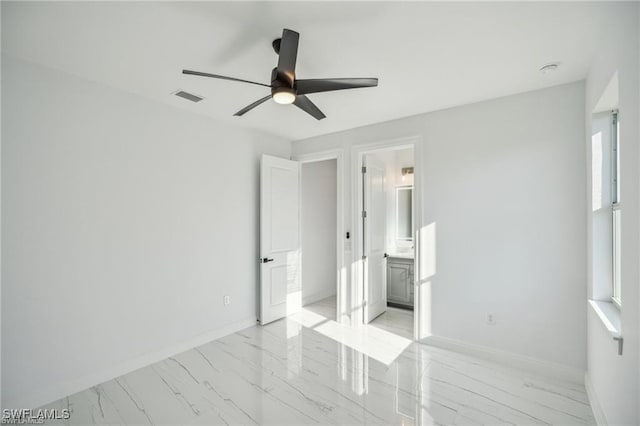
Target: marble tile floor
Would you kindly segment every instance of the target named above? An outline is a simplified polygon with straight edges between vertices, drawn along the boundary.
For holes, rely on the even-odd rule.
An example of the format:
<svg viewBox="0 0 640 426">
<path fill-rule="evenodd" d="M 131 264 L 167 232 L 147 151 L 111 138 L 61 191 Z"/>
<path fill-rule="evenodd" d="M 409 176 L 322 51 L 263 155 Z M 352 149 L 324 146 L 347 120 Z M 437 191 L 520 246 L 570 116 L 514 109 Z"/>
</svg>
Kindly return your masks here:
<svg viewBox="0 0 640 426">
<path fill-rule="evenodd" d="M 391 307 L 387 307 L 387 311 L 373 320 L 368 326 L 378 328 L 408 339 L 413 340 L 414 319 L 413 315 L 413 311 Z"/>
<path fill-rule="evenodd" d="M 407 339 L 413 340 L 413 328 L 414 326 L 413 311 L 391 307 L 387 307 L 387 311 L 372 321 L 368 326 L 381 329 L 392 333 Z M 336 316 L 336 297 L 332 296 L 309 305 L 304 306 L 304 309 L 315 313 L 331 320 L 335 320 Z"/>
<path fill-rule="evenodd" d="M 326 318 L 330 320 L 335 320 L 336 316 L 336 296 L 331 296 L 317 302 L 303 306 L 303 308 Z"/>
<path fill-rule="evenodd" d="M 340 341 L 350 334 L 337 327 L 333 338 L 319 327 L 336 327 L 327 319 L 315 324 L 316 312 L 292 316 L 264 326 L 255 326 L 198 347 L 52 403 L 45 408 L 71 409 L 71 418 L 58 423 L 74 425 L 105 424 L 158 424 L 247 425 L 258 424 L 281 425 L 330 424 L 423 425 L 485 425 L 496 424 L 527 425 L 594 425 L 594 420 L 583 386 L 541 377 L 481 360 L 409 341 L 401 352 L 390 362 L 383 362 L 354 347 L 368 344 L 366 339 L 356 344 Z M 376 330 L 374 338 L 384 338 L 385 330 Z M 378 347 L 372 342 L 368 350 Z"/>
</svg>

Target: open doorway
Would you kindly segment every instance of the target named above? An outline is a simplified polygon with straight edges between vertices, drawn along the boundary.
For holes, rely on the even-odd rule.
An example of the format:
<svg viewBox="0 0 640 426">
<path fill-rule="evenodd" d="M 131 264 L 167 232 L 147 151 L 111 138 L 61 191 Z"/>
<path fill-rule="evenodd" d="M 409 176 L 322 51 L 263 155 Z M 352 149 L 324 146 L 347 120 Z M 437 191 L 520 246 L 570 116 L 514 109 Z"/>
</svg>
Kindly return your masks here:
<svg viewBox="0 0 640 426">
<path fill-rule="evenodd" d="M 362 210 L 361 221 L 362 237 L 359 243 L 362 247 L 363 259 L 363 293 L 364 299 L 363 322 L 370 325 L 409 339 L 414 339 L 414 274 L 415 250 L 414 237 L 415 233 L 414 214 L 414 174 L 415 156 L 413 147 L 399 146 L 368 151 L 361 153 L 362 190 L 360 194 Z"/>
<path fill-rule="evenodd" d="M 348 312 L 345 284 L 344 249 L 342 238 L 344 233 L 343 208 L 343 150 L 334 150 L 300 155 L 294 158 L 300 165 L 300 213 L 301 263 L 301 287 L 303 312 L 319 321 L 349 322 L 345 317 Z"/>
<path fill-rule="evenodd" d="M 301 162 L 301 221 L 302 307 L 329 320 L 336 320 L 337 314 L 337 256 L 336 252 L 337 240 L 337 159 L 333 158 L 317 161 Z"/>
</svg>

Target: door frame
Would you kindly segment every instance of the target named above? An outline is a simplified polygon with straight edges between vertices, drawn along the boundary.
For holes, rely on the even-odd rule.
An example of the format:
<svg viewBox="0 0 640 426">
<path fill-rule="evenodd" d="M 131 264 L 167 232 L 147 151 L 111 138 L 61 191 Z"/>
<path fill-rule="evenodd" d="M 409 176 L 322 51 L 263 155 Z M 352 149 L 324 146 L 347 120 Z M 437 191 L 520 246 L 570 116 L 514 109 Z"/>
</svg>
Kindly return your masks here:
<svg viewBox="0 0 640 426">
<path fill-rule="evenodd" d="M 348 313 L 350 310 L 346 304 L 348 299 L 345 297 L 347 288 L 347 280 L 346 269 L 344 263 L 344 240 L 345 236 L 344 217 L 344 178 L 344 149 L 336 149 L 326 151 L 295 155 L 290 158 L 300 163 L 302 177 L 302 164 L 331 160 L 336 160 L 336 266 L 336 316 L 335 321 L 339 323 L 348 323 Z M 300 204 L 302 201 L 302 182 L 299 186 L 300 195 L 299 196 Z M 304 271 L 301 267 L 301 285 L 304 285 Z M 301 216 L 300 225 L 300 234 L 302 240 L 303 238 L 301 224 L 303 219 Z"/>
<path fill-rule="evenodd" d="M 423 316 L 429 314 L 420 310 L 420 288 L 417 284 L 420 276 L 419 269 L 418 253 L 419 243 L 418 239 L 423 223 L 422 214 L 423 210 L 422 181 L 422 138 L 419 134 L 406 137 L 380 140 L 354 145 L 351 149 L 351 175 L 352 197 L 353 256 L 352 261 L 354 266 L 353 281 L 354 285 L 351 286 L 353 323 L 361 326 L 365 324 L 364 313 L 364 303 L 367 297 L 364 293 L 363 236 L 363 230 L 361 224 L 361 213 L 363 209 L 363 197 L 362 164 L 364 155 L 377 152 L 392 151 L 408 148 L 414 148 L 414 200 L 413 207 L 414 231 L 414 340 L 418 340 L 420 333 L 419 327 Z"/>
</svg>

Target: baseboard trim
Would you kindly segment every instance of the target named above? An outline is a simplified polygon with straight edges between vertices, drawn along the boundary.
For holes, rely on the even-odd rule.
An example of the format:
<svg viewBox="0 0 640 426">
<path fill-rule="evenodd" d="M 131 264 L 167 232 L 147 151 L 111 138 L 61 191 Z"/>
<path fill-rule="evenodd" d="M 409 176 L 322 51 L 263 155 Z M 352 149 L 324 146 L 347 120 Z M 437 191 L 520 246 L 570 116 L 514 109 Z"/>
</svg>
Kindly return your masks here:
<svg viewBox="0 0 640 426">
<path fill-rule="evenodd" d="M 430 336 L 419 341 L 422 343 L 439 348 L 449 350 L 478 358 L 488 360 L 509 367 L 530 371 L 543 376 L 560 379 L 574 383 L 583 384 L 585 371 L 579 369 L 559 364 L 501 350 L 473 344 L 449 338 L 438 336 Z"/>
<path fill-rule="evenodd" d="M 585 373 L 584 378 L 584 382 L 587 394 L 594 417 L 598 426 L 607 426 L 608 424 L 602 408 L 592 383 L 588 374 L 589 373 Z"/>
<path fill-rule="evenodd" d="M 256 319 L 252 317 L 232 323 L 199 335 L 186 341 L 161 350 L 125 361 L 102 371 L 90 374 L 45 388 L 34 389 L 23 395 L 8 395 L 3 392 L 6 399 L 3 404 L 3 408 L 34 408 L 39 407 L 113 379 L 196 347 L 252 326 L 256 325 Z"/>
</svg>

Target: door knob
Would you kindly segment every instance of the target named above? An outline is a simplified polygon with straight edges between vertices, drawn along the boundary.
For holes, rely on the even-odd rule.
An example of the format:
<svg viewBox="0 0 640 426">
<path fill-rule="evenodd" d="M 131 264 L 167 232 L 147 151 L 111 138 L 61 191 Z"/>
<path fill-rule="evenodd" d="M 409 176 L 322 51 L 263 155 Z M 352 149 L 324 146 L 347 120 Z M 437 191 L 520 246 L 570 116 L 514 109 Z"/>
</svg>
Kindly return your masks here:
<svg viewBox="0 0 640 426">
<path fill-rule="evenodd" d="M 261 259 L 261 263 L 266 263 L 274 261 L 274 259 L 270 258 L 266 258 L 266 257 Z"/>
<path fill-rule="evenodd" d="M 391 256 L 387 253 L 384 253 L 384 258 L 387 258 Z"/>
</svg>

